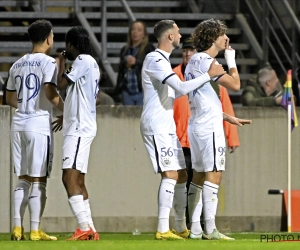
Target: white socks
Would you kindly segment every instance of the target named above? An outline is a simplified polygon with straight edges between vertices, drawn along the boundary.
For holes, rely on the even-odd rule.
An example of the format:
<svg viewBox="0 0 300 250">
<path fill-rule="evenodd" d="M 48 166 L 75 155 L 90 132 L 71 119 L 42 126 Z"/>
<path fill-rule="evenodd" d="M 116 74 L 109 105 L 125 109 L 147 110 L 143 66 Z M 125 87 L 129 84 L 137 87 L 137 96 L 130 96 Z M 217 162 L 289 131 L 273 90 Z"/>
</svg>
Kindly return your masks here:
<svg viewBox="0 0 300 250">
<path fill-rule="evenodd" d="M 31 184 L 29 181 L 23 179 L 19 179 L 17 185 L 17 186 L 14 192 L 14 226 L 18 226 L 21 227 L 22 225 L 24 215 L 28 202 L 28 198 L 29 191 Z"/>
<path fill-rule="evenodd" d="M 175 186 L 175 190 L 174 197 L 173 206 L 175 214 L 175 230 L 180 233 L 186 230 L 186 219 L 185 212 L 187 201 L 187 195 L 186 182 L 184 183 L 176 184 Z"/>
<path fill-rule="evenodd" d="M 216 227 L 215 222 L 215 217 L 217 209 L 218 201 L 218 190 L 219 186 L 210 182 L 206 181 L 205 180 L 203 187 L 203 207 L 204 211 L 205 229 L 206 234 L 209 234 L 213 232 L 213 231 Z"/>
<path fill-rule="evenodd" d="M 90 206 L 89 201 L 89 199 L 85 199 L 87 200 L 84 200 L 84 203 L 86 211 L 87 218 L 89 226 L 93 229 L 94 232 L 96 232 L 92 218 Z"/>
<path fill-rule="evenodd" d="M 190 220 L 191 228 L 191 232 L 196 235 L 198 235 L 203 232 L 202 231 L 202 230 L 200 222 L 200 218 L 202 211 L 202 187 L 195 184 L 191 182 L 189 189 L 188 198 L 188 204 Z"/>
<path fill-rule="evenodd" d="M 69 204 L 74 215 L 77 219 L 79 226 L 80 230 L 84 231 L 88 231 L 89 229 L 89 222 L 87 218 L 87 215 L 85 206 L 83 198 L 83 195 L 77 195 L 69 198 Z"/>
<path fill-rule="evenodd" d="M 29 205 L 30 219 L 30 230 L 39 230 L 39 227 L 41 219 L 45 206 L 47 197 L 46 196 L 46 183 L 38 182 L 33 182 L 32 185 L 32 189 L 29 198 L 28 207 Z"/>
<path fill-rule="evenodd" d="M 157 231 L 163 233 L 169 231 L 169 221 L 170 211 L 172 207 L 174 194 L 174 189 L 176 182 L 175 180 L 167 178 L 163 178 L 162 180 L 161 178 L 161 182 L 158 193 L 158 226 Z"/>
</svg>

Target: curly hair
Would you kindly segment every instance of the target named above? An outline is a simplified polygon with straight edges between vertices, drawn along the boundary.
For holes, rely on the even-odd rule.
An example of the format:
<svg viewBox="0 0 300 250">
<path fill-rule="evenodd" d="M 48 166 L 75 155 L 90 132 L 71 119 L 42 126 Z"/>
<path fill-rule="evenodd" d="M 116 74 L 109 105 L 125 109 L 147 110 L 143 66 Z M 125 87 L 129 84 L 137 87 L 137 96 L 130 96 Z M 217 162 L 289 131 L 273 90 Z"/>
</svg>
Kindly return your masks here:
<svg viewBox="0 0 300 250">
<path fill-rule="evenodd" d="M 219 20 L 213 19 L 209 19 L 199 23 L 192 34 L 192 37 L 193 43 L 195 47 L 198 52 L 204 51 L 208 49 L 212 46 L 213 42 L 215 42 L 219 36 L 221 36 L 225 34 L 227 30 L 227 27 L 224 22 Z"/>
<path fill-rule="evenodd" d="M 71 28 L 67 33 L 65 39 L 66 44 L 70 43 L 72 45 L 76 48 L 78 49 L 81 54 L 87 54 L 91 55 L 91 47 L 89 39 L 89 35 L 86 29 L 80 26 L 78 26 Z"/>
</svg>

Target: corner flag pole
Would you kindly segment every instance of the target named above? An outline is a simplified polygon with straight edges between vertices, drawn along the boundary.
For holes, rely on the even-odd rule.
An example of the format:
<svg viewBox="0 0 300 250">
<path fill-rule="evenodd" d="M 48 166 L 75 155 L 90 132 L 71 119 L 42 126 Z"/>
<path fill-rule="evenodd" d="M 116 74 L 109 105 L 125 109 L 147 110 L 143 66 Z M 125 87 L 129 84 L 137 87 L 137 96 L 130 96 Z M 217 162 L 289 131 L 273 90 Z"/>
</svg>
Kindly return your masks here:
<svg viewBox="0 0 300 250">
<path fill-rule="evenodd" d="M 292 218 L 291 209 L 291 110 L 292 112 L 291 105 L 291 100 L 289 100 L 288 103 L 288 195 L 288 207 L 287 216 L 288 216 L 287 220 L 287 224 L 288 232 L 291 232 L 291 216 Z"/>
</svg>

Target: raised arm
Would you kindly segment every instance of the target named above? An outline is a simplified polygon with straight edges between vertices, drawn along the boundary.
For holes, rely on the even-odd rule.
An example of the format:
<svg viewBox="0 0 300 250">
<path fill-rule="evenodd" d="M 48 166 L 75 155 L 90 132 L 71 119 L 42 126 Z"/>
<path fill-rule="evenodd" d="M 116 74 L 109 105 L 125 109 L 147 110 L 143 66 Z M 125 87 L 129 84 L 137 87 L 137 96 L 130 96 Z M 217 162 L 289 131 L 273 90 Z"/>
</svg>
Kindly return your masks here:
<svg viewBox="0 0 300 250">
<path fill-rule="evenodd" d="M 67 80 L 63 75 L 65 72 L 65 68 L 66 58 L 64 54 L 64 52 L 63 52 L 59 54 L 59 62 L 58 75 L 57 80 L 58 88 L 62 90 L 64 90 L 68 87 L 68 83 L 69 84 Z"/>
<path fill-rule="evenodd" d="M 225 51 L 225 57 L 229 71 L 229 74 L 225 74 L 217 80 L 218 83 L 226 88 L 236 92 L 240 90 L 240 79 L 236 64 L 235 59 L 235 50 L 232 49 L 229 45 L 228 46 L 229 42 Z"/>
</svg>

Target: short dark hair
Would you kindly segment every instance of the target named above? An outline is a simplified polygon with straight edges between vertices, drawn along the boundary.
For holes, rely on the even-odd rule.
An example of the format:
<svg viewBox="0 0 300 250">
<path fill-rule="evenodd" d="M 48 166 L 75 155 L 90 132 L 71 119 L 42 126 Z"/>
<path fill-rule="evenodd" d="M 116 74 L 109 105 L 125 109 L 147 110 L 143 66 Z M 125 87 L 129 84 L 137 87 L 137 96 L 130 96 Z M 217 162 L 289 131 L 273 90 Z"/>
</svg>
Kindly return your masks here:
<svg viewBox="0 0 300 250">
<path fill-rule="evenodd" d="M 78 49 L 81 54 L 87 54 L 91 55 L 91 47 L 89 39 L 89 35 L 86 29 L 80 26 L 76 26 L 72 28 L 67 32 L 65 39 L 66 44 L 70 43 L 72 45 L 77 49 Z"/>
<path fill-rule="evenodd" d="M 198 52 L 204 51 L 208 49 L 212 46 L 213 42 L 215 42 L 219 36 L 221 36 L 225 34 L 227 30 L 227 27 L 224 22 L 219 20 L 213 19 L 209 19 L 199 23 L 192 34 L 192 37 L 193 43 L 195 47 Z"/>
<path fill-rule="evenodd" d="M 159 37 L 160 39 L 160 37 L 166 30 L 171 29 L 173 28 L 173 24 L 176 22 L 172 20 L 162 20 L 158 22 L 157 22 L 154 27 L 154 34 L 158 40 Z"/>
<path fill-rule="evenodd" d="M 41 43 L 45 41 L 46 39 L 50 34 L 52 30 L 52 26 L 51 22 L 43 19 L 42 20 L 38 20 L 34 22 L 29 26 L 28 31 L 29 38 L 32 43 Z"/>
</svg>

